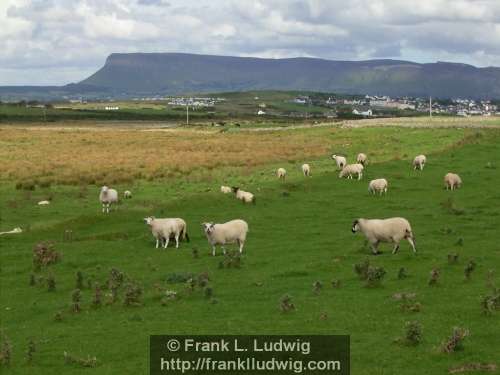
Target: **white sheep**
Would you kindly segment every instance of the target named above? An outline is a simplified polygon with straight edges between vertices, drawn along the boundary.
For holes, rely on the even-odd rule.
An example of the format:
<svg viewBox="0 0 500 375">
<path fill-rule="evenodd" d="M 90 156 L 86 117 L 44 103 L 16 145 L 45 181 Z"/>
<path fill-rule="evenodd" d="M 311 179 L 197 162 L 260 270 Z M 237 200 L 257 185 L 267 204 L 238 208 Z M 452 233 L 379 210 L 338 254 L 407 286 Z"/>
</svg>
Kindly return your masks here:
<svg viewBox="0 0 500 375">
<path fill-rule="evenodd" d="M 462 181 L 459 175 L 454 173 L 447 173 L 444 177 L 444 183 L 447 190 L 449 189 L 453 190 L 461 187 L 462 183 Z"/>
<path fill-rule="evenodd" d="M 380 219 L 366 219 L 360 218 L 354 221 L 352 227 L 352 232 L 355 233 L 360 231 L 364 234 L 371 246 L 372 250 L 375 255 L 379 253 L 378 248 L 378 244 L 381 242 L 387 242 L 394 243 L 395 246 L 392 252 L 394 255 L 399 249 L 399 244 L 401 240 L 406 239 L 412 247 L 414 253 L 416 253 L 415 240 L 410 224 L 405 218 L 395 217 L 396 218 Z"/>
<path fill-rule="evenodd" d="M 284 180 L 286 176 L 287 172 L 286 173 L 286 169 L 282 168 L 278 168 L 276 172 L 277 177 Z"/>
<path fill-rule="evenodd" d="M 220 189 L 221 192 L 225 194 L 231 193 L 232 191 L 231 187 L 227 186 L 221 186 Z"/>
<path fill-rule="evenodd" d="M 49 205 L 50 203 L 50 201 L 48 200 L 41 200 L 43 201 L 39 201 L 38 204 L 39 205 Z"/>
<path fill-rule="evenodd" d="M 239 247 L 239 252 L 242 253 L 248 230 L 248 224 L 243 220 L 237 219 L 222 224 L 206 223 L 202 223 L 202 226 L 208 241 L 212 247 L 212 255 L 215 257 L 216 245 L 221 245 L 224 255 L 226 252 L 224 245 L 233 243 L 237 243 Z"/>
<path fill-rule="evenodd" d="M 339 178 L 343 178 L 346 177 L 352 180 L 353 176 L 353 175 L 357 175 L 359 181 L 360 180 L 362 179 L 363 173 L 364 168 L 362 164 L 348 164 L 343 168 L 339 174 Z"/>
<path fill-rule="evenodd" d="M 240 200 L 244 203 L 251 203 L 255 204 L 256 202 L 256 197 L 252 193 L 241 190 L 239 187 L 233 187 L 232 190 L 235 194 L 236 198 Z"/>
<path fill-rule="evenodd" d="M 367 155 L 363 153 L 359 153 L 357 156 L 357 163 L 364 165 L 366 165 L 367 161 Z"/>
<path fill-rule="evenodd" d="M 114 189 L 108 188 L 107 186 L 103 186 L 100 192 L 99 199 L 102 205 L 102 212 L 105 213 L 103 212 L 109 213 L 111 204 L 113 203 L 117 203 L 118 201 L 118 192 Z"/>
<path fill-rule="evenodd" d="M 378 179 L 375 179 L 370 181 L 369 185 L 368 190 L 370 193 L 375 194 L 377 191 L 380 195 L 383 193 L 387 193 L 388 185 L 388 183 L 386 179 L 382 178 Z"/>
<path fill-rule="evenodd" d="M 419 170 L 423 170 L 424 167 L 426 162 L 426 156 L 424 155 L 419 155 L 414 158 L 413 163 L 414 170 L 419 169 Z"/>
<path fill-rule="evenodd" d="M 332 155 L 332 159 L 334 159 L 338 168 L 341 170 L 347 165 L 347 161 L 345 157 L 344 156 L 336 155 Z"/>
<path fill-rule="evenodd" d="M 183 219 L 179 218 L 164 218 L 146 217 L 144 219 L 145 223 L 151 227 L 152 233 L 156 240 L 156 248 L 158 248 L 160 243 L 166 249 L 168 246 L 170 238 L 175 238 L 176 244 L 176 248 L 180 247 L 179 246 L 179 239 L 189 241 L 189 237 L 187 231 L 187 224 Z"/>
<path fill-rule="evenodd" d="M 307 177 L 309 177 L 311 174 L 311 169 L 309 164 L 303 164 L 301 168 L 304 176 Z"/>
<path fill-rule="evenodd" d="M 132 192 L 128 190 L 127 190 L 123 193 L 123 197 L 126 199 L 131 199 L 132 197 Z"/>
</svg>

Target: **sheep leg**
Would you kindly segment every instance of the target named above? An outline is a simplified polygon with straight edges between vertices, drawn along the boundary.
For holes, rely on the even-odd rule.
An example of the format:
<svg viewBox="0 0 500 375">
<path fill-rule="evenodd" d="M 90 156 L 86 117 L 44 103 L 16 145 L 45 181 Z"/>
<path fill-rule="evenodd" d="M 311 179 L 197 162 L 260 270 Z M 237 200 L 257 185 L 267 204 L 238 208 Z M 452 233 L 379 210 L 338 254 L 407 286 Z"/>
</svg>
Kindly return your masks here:
<svg viewBox="0 0 500 375">
<path fill-rule="evenodd" d="M 237 241 L 238 247 L 239 245 L 239 250 L 240 254 L 242 254 L 243 248 L 243 241 L 242 241 L 238 239 Z"/>
<path fill-rule="evenodd" d="M 159 245 L 159 238 L 156 238 L 156 249 L 158 249 Z"/>
<path fill-rule="evenodd" d="M 396 254 L 399 249 L 400 245 L 399 247 L 399 242 L 396 242 L 395 246 L 392 252 L 392 254 Z"/>
<path fill-rule="evenodd" d="M 165 242 L 164 249 L 167 249 L 169 242 L 169 237 L 171 236 L 169 236 L 165 238 Z"/>
<path fill-rule="evenodd" d="M 409 237 L 407 237 L 407 240 L 411 246 L 414 253 L 418 252 L 416 250 L 415 244 L 413 238 Z"/>
<path fill-rule="evenodd" d="M 103 202 L 102 207 L 102 213 L 105 213 L 105 205 Z"/>
<path fill-rule="evenodd" d="M 179 234 L 176 234 L 175 238 L 176 242 L 176 247 L 178 250 L 179 246 Z"/>
<path fill-rule="evenodd" d="M 358 180 L 361 180 L 362 178 L 362 173 L 358 173 Z"/>
<path fill-rule="evenodd" d="M 221 246 L 222 250 L 223 250 L 223 254 L 226 255 L 226 250 L 224 246 Z"/>
<path fill-rule="evenodd" d="M 212 255 L 215 256 L 216 248 L 216 247 L 214 244 L 212 247 Z"/>
<path fill-rule="evenodd" d="M 375 241 L 377 242 L 371 243 L 371 244 L 373 255 L 377 255 L 381 253 L 379 252 L 377 246 L 378 248 L 379 241 Z"/>
</svg>

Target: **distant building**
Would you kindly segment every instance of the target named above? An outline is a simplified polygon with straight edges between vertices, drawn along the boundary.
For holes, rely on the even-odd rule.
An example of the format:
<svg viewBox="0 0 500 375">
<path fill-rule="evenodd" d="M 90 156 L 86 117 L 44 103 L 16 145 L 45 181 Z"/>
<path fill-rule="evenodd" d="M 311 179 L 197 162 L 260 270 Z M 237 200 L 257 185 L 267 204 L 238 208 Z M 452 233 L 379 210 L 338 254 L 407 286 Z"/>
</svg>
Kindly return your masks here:
<svg viewBox="0 0 500 375">
<path fill-rule="evenodd" d="M 356 109 L 355 108 L 352 112 L 353 114 L 362 116 L 369 117 L 373 116 L 372 110 L 370 109 L 364 111 Z"/>
<path fill-rule="evenodd" d="M 260 109 L 257 113 L 257 115 L 264 115 L 267 113 L 265 111 L 261 110 Z"/>
</svg>

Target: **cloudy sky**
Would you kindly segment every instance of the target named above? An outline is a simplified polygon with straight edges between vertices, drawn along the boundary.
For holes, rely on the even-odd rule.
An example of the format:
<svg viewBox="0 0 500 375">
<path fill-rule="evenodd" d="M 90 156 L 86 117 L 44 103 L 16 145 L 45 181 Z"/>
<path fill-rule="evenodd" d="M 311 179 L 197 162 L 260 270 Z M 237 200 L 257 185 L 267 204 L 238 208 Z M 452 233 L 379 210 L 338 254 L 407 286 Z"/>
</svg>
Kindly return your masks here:
<svg viewBox="0 0 500 375">
<path fill-rule="evenodd" d="M 445 61 L 461 62 L 479 66 L 500 66 L 500 0 L 302 0 L 178 0 L 0 0 L 0 85 L 57 85 L 80 81 L 102 66 L 107 56 L 113 52 L 181 52 L 279 58 L 305 56 L 333 59 L 357 59 L 391 58 L 424 62 Z"/>
</svg>

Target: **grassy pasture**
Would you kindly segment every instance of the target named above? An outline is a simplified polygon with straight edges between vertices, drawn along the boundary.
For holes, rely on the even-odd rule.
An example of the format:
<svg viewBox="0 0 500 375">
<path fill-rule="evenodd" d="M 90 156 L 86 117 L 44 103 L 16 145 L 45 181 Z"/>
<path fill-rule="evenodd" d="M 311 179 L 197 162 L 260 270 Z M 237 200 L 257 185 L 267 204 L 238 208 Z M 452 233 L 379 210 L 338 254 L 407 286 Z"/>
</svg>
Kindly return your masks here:
<svg viewBox="0 0 500 375">
<path fill-rule="evenodd" d="M 1 231 L 20 226 L 28 230 L 23 234 L 0 237 L 1 329 L 13 344 L 13 359 L 5 374 L 89 373 L 104 374 L 148 372 L 148 335 L 165 333 L 292 334 L 351 334 L 352 374 L 422 374 L 441 374 L 451 367 L 473 362 L 498 363 L 499 313 L 486 317 L 480 309 L 480 297 L 490 292 L 485 279 L 489 269 L 497 270 L 494 276 L 497 286 L 500 257 L 498 242 L 500 174 L 495 156 L 499 153 L 500 131 L 464 129 L 404 129 L 395 127 L 350 129 L 324 128 L 262 133 L 144 132 L 125 130 L 106 138 L 107 131 L 90 131 L 1 129 L 2 183 L 0 189 Z M 382 245 L 383 255 L 371 256 L 362 236 L 350 233 L 351 222 L 358 217 L 406 216 L 411 222 L 417 239 L 418 255 L 413 256 L 405 242 L 397 255 L 390 255 L 390 245 Z M 114 266 L 143 286 L 142 307 L 123 307 L 123 290 L 119 302 L 94 309 L 90 306 L 94 291 L 82 289 L 82 313 L 70 313 L 71 293 L 75 288 L 75 273 L 80 270 L 86 279 L 103 284 Z M 199 224 L 203 221 L 224 221 L 239 217 L 249 221 L 250 231 L 241 268 L 218 268 L 223 256 L 211 257 Z M 116 178 L 118 190 L 131 189 L 135 197 L 122 203 L 109 215 L 102 215 L 97 201 L 98 187 L 76 180 L 76 186 L 64 185 L 95 171 L 99 162 L 114 154 L 127 183 L 110 168 L 95 183 Z M 187 220 L 191 243 L 182 243 L 181 249 L 155 250 L 152 236 L 140 219 L 148 215 L 182 217 Z M 37 279 L 53 274 L 57 284 L 55 292 L 48 292 L 44 281 L 29 287 L 33 246 L 40 241 L 53 241 L 63 260 L 35 274 Z M 365 151 L 373 159 L 362 182 L 338 179 L 329 152 L 346 153 L 351 159 L 358 151 Z M 171 274 L 208 272 L 216 303 L 211 303 L 199 289 L 189 293 L 184 283 L 167 283 Z M 368 259 L 388 272 L 379 287 L 368 287 L 353 273 L 353 265 Z M 454 325 L 471 330 L 462 351 L 451 354 L 438 353 L 439 344 L 450 335 Z M 404 347 L 392 341 L 403 334 L 404 322 L 415 320 L 423 324 L 423 342 L 417 347 Z M 257 204 L 246 206 L 218 192 L 220 183 L 237 184 L 257 194 Z M 392 296 L 399 292 L 414 292 L 423 309 L 419 312 L 403 312 Z M 64 363 L 63 351 L 82 357 L 96 356 L 99 364 L 94 370 Z M 15 190 L 15 183 L 29 177 L 55 179 L 50 187 L 36 187 L 35 191 Z M 389 194 L 383 198 L 367 194 L 368 180 L 380 177 L 389 179 Z M 442 179 L 447 171 L 457 171 L 465 181 L 462 190 L 451 192 L 443 190 Z M 408 164 L 418 151 L 428 154 L 428 164 L 423 172 L 414 172 Z M 153 174 L 156 168 L 166 164 L 165 176 L 134 176 L 142 161 Z M 162 306 L 157 287 L 177 291 L 181 298 Z M 285 294 L 291 295 L 297 310 L 287 313 L 279 312 L 279 299 Z M 33 364 L 25 364 L 24 355 L 30 337 L 38 343 Z M 184 151 L 177 161 L 187 168 L 170 176 L 167 172 L 177 164 L 166 162 L 168 156 Z M 278 182 L 271 172 L 279 165 L 290 172 L 286 182 Z M 311 163 L 313 176 L 306 180 L 298 173 L 302 160 Z M 464 267 L 471 258 L 478 264 L 469 281 L 464 280 Z M 436 267 L 442 272 L 437 286 L 428 286 L 429 272 Z M 230 161 L 210 169 L 211 161 L 230 154 Z M 459 253 L 458 264 L 447 264 L 448 253 Z M 38 208 L 36 201 L 52 197 L 52 205 Z M 160 153 L 160 163 L 147 158 L 147 151 Z M 399 281 L 397 274 L 401 266 L 407 269 L 408 277 Z M 321 281 L 324 287 L 318 295 L 312 289 L 315 281 Z M 63 240 L 65 230 L 72 230 L 72 241 Z M 53 316 L 60 310 L 64 320 L 55 323 Z M 330 286 L 333 279 L 341 280 L 340 288 Z M 199 258 L 192 256 L 193 249 L 198 249 Z"/>
</svg>

